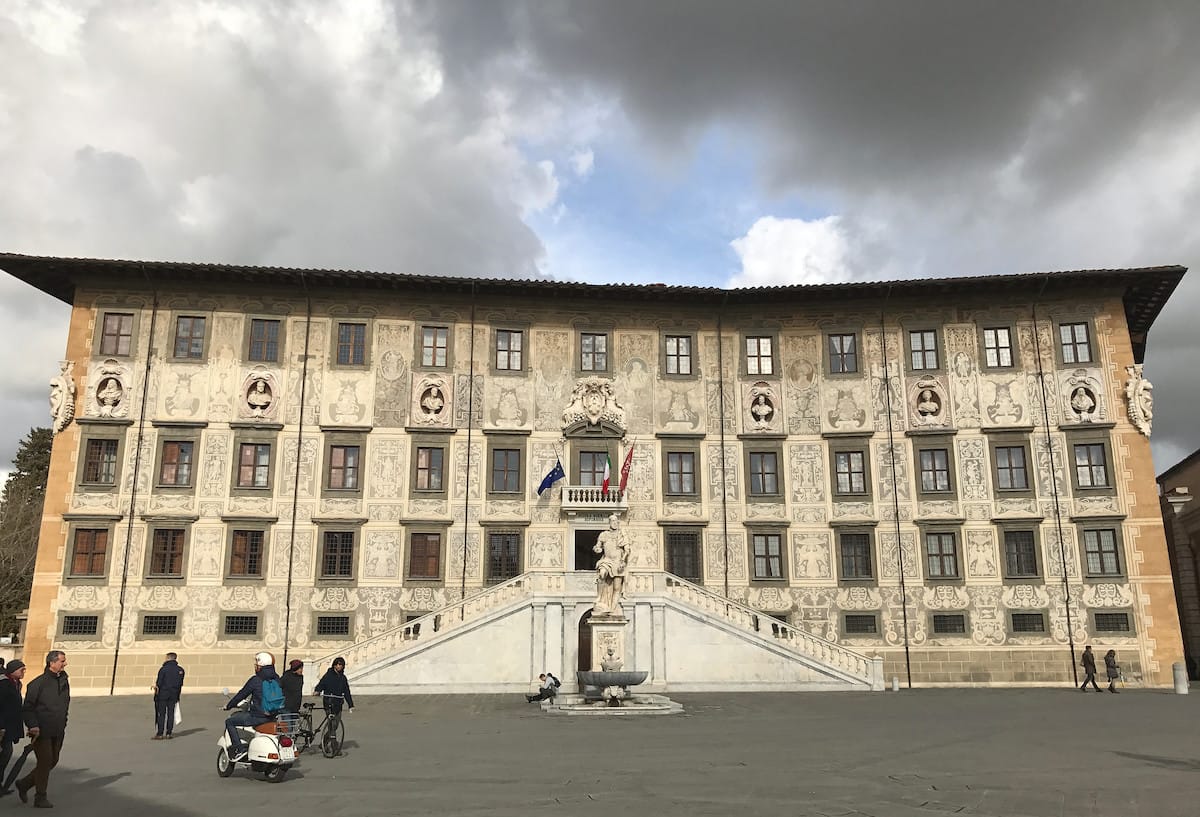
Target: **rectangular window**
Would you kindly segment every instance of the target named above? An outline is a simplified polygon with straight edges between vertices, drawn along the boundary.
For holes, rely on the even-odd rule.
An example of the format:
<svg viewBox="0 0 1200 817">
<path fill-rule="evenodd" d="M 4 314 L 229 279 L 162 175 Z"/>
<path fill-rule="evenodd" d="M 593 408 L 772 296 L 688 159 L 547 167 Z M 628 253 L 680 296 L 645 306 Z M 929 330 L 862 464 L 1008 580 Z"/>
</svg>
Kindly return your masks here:
<svg viewBox="0 0 1200 817">
<path fill-rule="evenodd" d="M 1023 446 L 1000 446 L 995 448 L 995 453 L 997 477 L 997 489 L 1001 491 L 1014 490 L 1028 490 L 1029 486 L 1026 462 L 1025 450 Z"/>
<path fill-rule="evenodd" d="M 1045 633 L 1045 621 L 1043 613 L 1011 613 L 1012 631 L 1015 633 Z"/>
<path fill-rule="evenodd" d="M 224 624 L 223 631 L 225 635 L 258 635 L 258 616 L 254 615 L 227 615 L 224 620 Z"/>
<path fill-rule="evenodd" d="M 926 449 L 919 452 L 921 490 L 926 493 L 947 492 L 951 491 L 948 449 Z"/>
<path fill-rule="evenodd" d="M 233 530 L 229 574 L 235 577 L 262 577 L 265 534 L 263 530 Z"/>
<path fill-rule="evenodd" d="M 872 614 L 846 614 L 844 617 L 844 629 L 846 634 L 876 634 L 878 630 L 877 617 Z"/>
<path fill-rule="evenodd" d="M 954 533 L 931 533 L 925 535 L 928 576 L 932 578 L 959 578 L 959 571 L 957 553 L 956 537 Z"/>
<path fill-rule="evenodd" d="M 841 565 L 841 578 L 845 580 L 865 580 L 874 578 L 872 549 L 870 535 L 866 533 L 841 533 L 839 538 Z"/>
<path fill-rule="evenodd" d="M 108 538 L 109 533 L 107 529 L 76 529 L 74 539 L 74 547 L 71 565 L 71 576 L 103 576 L 106 562 Z"/>
<path fill-rule="evenodd" d="M 102 335 L 100 349 L 100 355 L 111 355 L 126 356 L 131 353 L 131 343 L 133 323 L 133 314 L 107 313 L 103 317 Z"/>
<path fill-rule="evenodd" d="M 498 493 L 516 493 L 520 491 L 521 453 L 519 449 L 498 449 L 493 449 L 492 474 L 492 480 L 491 491 Z"/>
<path fill-rule="evenodd" d="M 773 358 L 772 353 L 773 339 L 769 336 L 753 336 L 745 338 L 746 350 L 746 372 L 750 375 L 773 375 Z"/>
<path fill-rule="evenodd" d="M 159 485 L 166 487 L 187 487 L 192 485 L 192 474 L 194 443 L 190 441 L 165 441 L 163 446 L 159 478 Z"/>
<path fill-rule="evenodd" d="M 322 578 L 353 578 L 354 546 L 355 535 L 353 531 L 325 531 L 323 539 L 321 574 Z"/>
<path fill-rule="evenodd" d="M 865 454 L 861 451 L 846 451 L 844 452 L 835 452 L 834 458 L 836 483 L 836 493 L 844 495 L 862 494 L 866 493 L 865 465 Z"/>
<path fill-rule="evenodd" d="M 499 371 L 522 371 L 523 332 L 518 330 L 496 330 L 496 361 L 495 368 Z"/>
<path fill-rule="evenodd" d="M 755 496 L 768 495 L 775 495 L 779 493 L 778 480 L 778 460 L 776 452 L 750 452 L 749 457 L 750 479 L 750 494 Z"/>
<path fill-rule="evenodd" d="M 488 537 L 488 547 L 487 576 L 489 583 L 500 583 L 516 577 L 520 571 L 520 562 L 521 540 L 520 534 L 513 532 L 489 532 Z"/>
<path fill-rule="evenodd" d="M 410 543 L 409 566 L 409 579 L 434 580 L 440 579 L 441 534 L 435 533 L 412 533 Z"/>
<path fill-rule="evenodd" d="M 781 538 L 780 534 L 752 534 L 754 580 L 780 580 L 784 578 L 783 572 Z"/>
<path fill-rule="evenodd" d="M 350 636 L 350 616 L 318 616 L 316 620 L 315 635 L 319 637 L 325 636 L 329 637 Z"/>
<path fill-rule="evenodd" d="M 580 333 L 580 370 L 585 371 L 608 371 L 607 346 L 607 334 L 597 333 Z"/>
<path fill-rule="evenodd" d="M 66 615 L 63 617 L 62 632 L 63 636 L 76 635 L 96 635 L 98 631 L 98 625 L 99 619 L 98 615 Z"/>
<path fill-rule="evenodd" d="M 337 365 L 363 365 L 365 361 L 366 325 L 359 323 L 339 323 L 337 331 Z"/>
<path fill-rule="evenodd" d="M 1010 578 L 1026 578 L 1039 576 L 1035 533 L 1031 530 L 1004 530 L 1004 540 L 1006 575 Z"/>
<path fill-rule="evenodd" d="M 1099 576 L 1121 575 L 1121 564 L 1118 551 L 1116 532 L 1112 529 L 1100 529 L 1083 531 L 1086 562 L 1088 575 Z"/>
<path fill-rule="evenodd" d="M 1063 362 L 1067 364 L 1090 363 L 1092 359 L 1090 348 L 1088 323 L 1068 323 L 1060 325 L 1060 338 Z"/>
<path fill-rule="evenodd" d="M 447 366 L 448 328 L 444 327 L 424 326 L 422 330 L 421 347 L 421 366 L 442 368 Z"/>
<path fill-rule="evenodd" d="M 156 577 L 183 577 L 183 562 L 185 538 L 185 531 L 180 529 L 158 529 L 153 532 L 153 539 L 149 575 Z"/>
<path fill-rule="evenodd" d="M 1105 446 L 1101 444 L 1090 444 L 1074 444 L 1074 455 L 1077 483 L 1080 488 L 1104 488 L 1109 487 L 1109 482 L 1106 464 Z"/>
<path fill-rule="evenodd" d="M 332 445 L 330 449 L 329 476 L 328 485 L 331 490 L 358 490 L 359 483 L 361 450 L 359 446 L 343 445 Z"/>
<path fill-rule="evenodd" d="M 830 334 L 828 338 L 830 372 L 834 374 L 841 373 L 854 373 L 858 371 L 857 361 L 856 334 Z"/>
<path fill-rule="evenodd" d="M 934 634 L 966 634 L 966 618 L 964 614 L 935 614 L 932 616 L 933 630 Z"/>
<path fill-rule="evenodd" d="M 252 319 L 251 324 L 248 360 L 255 362 L 279 362 L 279 339 L 280 321 L 272 319 Z"/>
<path fill-rule="evenodd" d="M 1103 613 L 1097 612 L 1095 615 L 1095 628 L 1097 632 L 1105 632 L 1128 633 L 1131 631 L 1130 615 L 1124 612 L 1112 613 L 1114 612 Z"/>
<path fill-rule="evenodd" d="M 1013 366 L 1013 360 L 1010 329 L 1006 327 L 988 328 L 983 329 L 986 366 L 993 368 L 1007 368 Z"/>
<path fill-rule="evenodd" d="M 93 439 L 88 440 L 85 451 L 85 460 L 82 481 L 87 484 L 104 485 L 115 485 L 117 464 L 118 447 L 118 441 L 113 439 Z"/>
<path fill-rule="evenodd" d="M 580 485 L 587 486 L 600 487 L 603 483 L 604 472 L 608 463 L 608 454 L 604 452 L 592 452 L 586 451 L 579 453 L 579 467 Z"/>
<path fill-rule="evenodd" d="M 671 495 L 691 495 L 696 493 L 695 476 L 695 452 L 668 452 L 666 456 L 667 468 L 667 493 Z"/>
<path fill-rule="evenodd" d="M 149 636 L 176 635 L 177 631 L 178 616 L 174 615 L 152 615 L 148 614 L 143 617 L 142 626 L 142 635 Z"/>
<path fill-rule="evenodd" d="M 237 487 L 242 488 L 270 488 L 270 473 L 271 445 L 267 443 L 241 443 L 239 451 L 239 457 Z"/>
<path fill-rule="evenodd" d="M 180 359 L 202 359 L 204 352 L 204 343 L 206 324 L 206 318 L 197 316 L 181 316 L 177 318 L 174 346 L 174 357 Z"/>
<path fill-rule="evenodd" d="M 692 375 L 692 338 L 688 336 L 681 336 L 667 335 L 665 339 L 665 373 L 671 375 Z"/>
<path fill-rule="evenodd" d="M 922 330 L 909 332 L 910 340 L 911 366 L 912 370 L 930 370 L 938 368 L 937 336 L 935 331 Z"/>
<path fill-rule="evenodd" d="M 665 560 L 667 572 L 696 583 L 702 582 L 701 570 L 700 534 L 696 531 L 679 531 L 669 530 L 666 534 L 666 547 Z"/>
<path fill-rule="evenodd" d="M 418 447 L 417 452 L 416 477 L 415 489 L 419 491 L 441 491 L 443 484 L 444 449 L 432 447 Z"/>
</svg>

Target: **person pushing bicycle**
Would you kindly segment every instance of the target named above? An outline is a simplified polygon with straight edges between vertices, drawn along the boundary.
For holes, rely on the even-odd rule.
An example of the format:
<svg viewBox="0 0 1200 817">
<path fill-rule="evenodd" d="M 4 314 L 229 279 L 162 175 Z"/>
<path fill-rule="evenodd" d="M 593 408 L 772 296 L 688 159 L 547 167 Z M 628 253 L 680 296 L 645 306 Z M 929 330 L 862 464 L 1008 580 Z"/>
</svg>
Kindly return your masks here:
<svg viewBox="0 0 1200 817">
<path fill-rule="evenodd" d="M 344 702 L 352 713 L 354 706 L 349 683 L 345 675 L 345 659 L 339 656 L 333 662 L 316 686 L 314 692 L 322 696 L 323 707 L 329 714 L 340 714 Z"/>
</svg>

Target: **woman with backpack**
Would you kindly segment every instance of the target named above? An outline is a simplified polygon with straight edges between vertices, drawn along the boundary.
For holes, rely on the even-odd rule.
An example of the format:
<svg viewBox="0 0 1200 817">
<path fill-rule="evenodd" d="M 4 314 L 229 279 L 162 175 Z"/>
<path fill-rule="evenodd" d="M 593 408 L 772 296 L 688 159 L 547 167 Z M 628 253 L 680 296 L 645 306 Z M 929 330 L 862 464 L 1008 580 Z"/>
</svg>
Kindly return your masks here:
<svg viewBox="0 0 1200 817">
<path fill-rule="evenodd" d="M 345 659 L 339 656 L 333 662 L 316 686 L 314 692 L 322 696 L 323 705 L 326 711 L 331 714 L 336 714 L 341 712 L 343 700 L 351 713 L 354 707 L 348 681 L 345 676 Z"/>
</svg>

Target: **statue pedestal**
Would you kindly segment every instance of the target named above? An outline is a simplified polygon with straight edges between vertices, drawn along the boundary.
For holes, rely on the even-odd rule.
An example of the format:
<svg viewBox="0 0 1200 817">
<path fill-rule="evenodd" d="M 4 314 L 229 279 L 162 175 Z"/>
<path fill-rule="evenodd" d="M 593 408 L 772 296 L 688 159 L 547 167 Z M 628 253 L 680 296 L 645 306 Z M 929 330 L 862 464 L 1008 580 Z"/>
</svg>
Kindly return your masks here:
<svg viewBox="0 0 1200 817">
<path fill-rule="evenodd" d="M 604 666 L 606 663 L 615 670 L 627 667 L 626 634 L 628 620 L 623 614 L 592 615 L 588 623 L 592 630 L 592 652 L 591 671 L 598 671 L 609 668 Z M 612 666 L 615 660 L 616 666 Z"/>
</svg>

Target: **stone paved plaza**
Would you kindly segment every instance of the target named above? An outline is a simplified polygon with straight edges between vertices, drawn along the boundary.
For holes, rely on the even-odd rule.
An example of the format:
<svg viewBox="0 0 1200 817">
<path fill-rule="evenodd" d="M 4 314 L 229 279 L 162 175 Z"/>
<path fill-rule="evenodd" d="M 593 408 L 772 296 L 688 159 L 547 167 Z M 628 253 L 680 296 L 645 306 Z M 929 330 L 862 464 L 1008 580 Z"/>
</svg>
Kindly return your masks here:
<svg viewBox="0 0 1200 817">
<path fill-rule="evenodd" d="M 152 742 L 152 701 L 132 698 L 75 698 L 63 760 L 52 781 L 51 800 L 68 813 L 96 815 L 230 815 L 294 813 L 308 815 L 689 815 L 832 815 L 890 817 L 925 815 L 1084 815 L 1103 817 L 1194 815 L 1200 810 L 1200 696 L 1128 690 L 1118 695 L 1037 689 L 1029 690 L 920 690 L 895 693 L 678 695 L 688 710 L 681 716 L 617 719 L 549 717 L 517 696 L 364 697 L 348 720 L 345 756 L 329 760 L 310 750 L 282 784 L 269 784 L 245 771 L 223 780 L 214 773 L 215 745 L 224 716 L 217 696 L 185 696 L 185 722 L 172 742 Z M 0 813 L 24 808 L 12 794 L 0 801 Z"/>
</svg>

